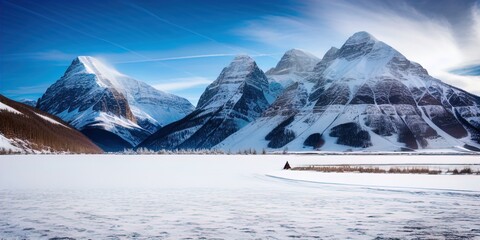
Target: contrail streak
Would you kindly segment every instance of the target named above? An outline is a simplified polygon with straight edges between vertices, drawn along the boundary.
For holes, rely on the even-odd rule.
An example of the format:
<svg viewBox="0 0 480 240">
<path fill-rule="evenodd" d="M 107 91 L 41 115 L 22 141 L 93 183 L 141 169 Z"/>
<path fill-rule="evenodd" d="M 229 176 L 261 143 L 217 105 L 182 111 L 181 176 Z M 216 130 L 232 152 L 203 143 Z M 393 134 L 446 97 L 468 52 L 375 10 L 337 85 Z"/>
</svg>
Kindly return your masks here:
<svg viewBox="0 0 480 240">
<path fill-rule="evenodd" d="M 165 23 L 183 30 L 198 36 L 216 43 L 224 46 L 233 50 L 242 52 L 246 50 L 250 51 L 256 54 L 260 54 L 259 52 L 249 49 L 244 49 L 236 47 L 234 47 L 224 43 L 222 43 L 210 37 L 197 32 L 190 29 L 177 24 L 160 17 L 156 14 L 144 8 L 139 6 L 132 3 L 129 4 L 129 5 L 151 16 L 160 21 Z"/>
<path fill-rule="evenodd" d="M 229 53 L 227 54 L 209 54 L 197 55 L 183 56 L 175 57 L 155 58 L 151 58 L 142 60 L 138 60 L 126 61 L 114 62 L 117 64 L 140 63 L 149 62 L 157 62 L 166 61 L 177 60 L 190 59 L 203 58 L 222 57 L 235 56 L 239 54 L 236 54 Z M 278 55 L 276 54 L 258 54 L 254 55 L 250 55 L 253 57 L 267 56 Z"/>
<path fill-rule="evenodd" d="M 102 41 L 122 49 L 146 60 L 147 63 L 150 58 L 133 50 L 114 42 L 108 40 L 103 38 L 98 37 L 89 33 L 79 30 L 68 25 L 62 22 L 56 20 L 44 15 L 29 9 L 7 1 L 4 2 L 16 8 L 24 11 L 34 15 L 52 22 L 79 33 L 92 38 Z M 174 69 L 174 70 L 186 73 L 187 74 L 192 76 L 196 76 L 196 75 L 187 71 L 180 69 L 161 63 L 163 65 L 168 68 Z"/>
<path fill-rule="evenodd" d="M 10 2 L 6 1 L 5 3 L 6 3 L 14 7 L 22 10 L 26 12 L 30 13 L 34 15 L 50 21 L 57 24 L 79 33 L 92 38 L 105 42 L 122 49 L 127 51 L 140 57 L 148 59 L 149 58 L 145 56 L 126 47 L 114 42 L 108 40 L 103 38 L 98 37 L 83 31 L 79 30 L 59 21 L 56 20 L 44 15 L 26 8 Z"/>
</svg>

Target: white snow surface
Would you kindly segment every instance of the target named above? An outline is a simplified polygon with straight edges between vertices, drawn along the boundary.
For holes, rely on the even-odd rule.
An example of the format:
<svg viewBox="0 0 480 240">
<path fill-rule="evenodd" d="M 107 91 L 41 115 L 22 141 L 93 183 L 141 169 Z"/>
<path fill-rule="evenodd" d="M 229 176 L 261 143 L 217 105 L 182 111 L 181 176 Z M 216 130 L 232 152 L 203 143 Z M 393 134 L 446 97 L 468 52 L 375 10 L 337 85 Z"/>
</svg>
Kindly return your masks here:
<svg viewBox="0 0 480 240">
<path fill-rule="evenodd" d="M 1 102 L 0 103 L 0 111 L 7 111 L 17 114 L 22 114 L 22 113 L 15 109 Z"/>
<path fill-rule="evenodd" d="M 49 122 L 54 124 L 63 126 L 64 127 L 68 128 L 68 127 L 61 123 L 49 117 L 45 116 L 41 114 L 39 114 L 35 112 L 36 115 Z"/>
<path fill-rule="evenodd" d="M 191 238 L 254 239 L 318 238 L 325 239 L 373 239 L 377 237 L 442 239 L 475 238 L 480 235 L 480 195 L 477 176 L 445 176 L 445 181 L 430 175 L 399 175 L 380 174 L 362 175 L 367 180 L 348 174 L 320 174 L 316 177 L 310 177 L 313 173 L 299 172 L 297 176 L 291 176 L 291 171 L 280 171 L 287 160 L 293 165 L 319 163 L 382 163 L 479 164 L 478 156 L 374 156 L 254 155 L 243 156 L 233 155 L 63 155 L 59 156 L 28 155 L 24 156 L 0 156 L 0 234 L 4 238 L 60 238 L 64 237 L 102 239 L 110 238 L 173 239 Z M 385 185 L 398 179 L 397 187 Z M 423 181 L 422 187 L 415 181 Z"/>
<path fill-rule="evenodd" d="M 22 149 L 21 149 L 17 147 L 12 144 L 13 141 L 11 139 L 7 138 L 2 134 L 0 132 L 0 150 L 4 150 L 6 151 L 10 150 L 14 152 L 23 152 Z"/>
</svg>

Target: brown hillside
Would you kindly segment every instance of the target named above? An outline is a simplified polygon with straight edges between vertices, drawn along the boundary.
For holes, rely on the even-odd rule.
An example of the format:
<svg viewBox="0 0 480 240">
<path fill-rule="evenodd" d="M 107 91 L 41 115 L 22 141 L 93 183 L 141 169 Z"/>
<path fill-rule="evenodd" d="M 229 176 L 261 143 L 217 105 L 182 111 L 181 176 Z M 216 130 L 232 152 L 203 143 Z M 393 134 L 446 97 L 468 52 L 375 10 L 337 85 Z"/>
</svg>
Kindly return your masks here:
<svg viewBox="0 0 480 240">
<path fill-rule="evenodd" d="M 19 139 L 28 141 L 27 148 L 36 149 L 34 150 L 50 149 L 51 151 L 60 152 L 66 151 L 76 153 L 102 153 L 103 151 L 80 132 L 71 127 L 66 123 L 57 117 L 29 106 L 9 99 L 0 94 L 0 101 L 22 113 L 24 115 L 17 114 L 7 111 L 0 111 L 0 133 L 6 137 L 12 139 Z M 48 117 L 64 125 L 55 124 L 48 121 L 37 115 L 38 114 Z"/>
</svg>

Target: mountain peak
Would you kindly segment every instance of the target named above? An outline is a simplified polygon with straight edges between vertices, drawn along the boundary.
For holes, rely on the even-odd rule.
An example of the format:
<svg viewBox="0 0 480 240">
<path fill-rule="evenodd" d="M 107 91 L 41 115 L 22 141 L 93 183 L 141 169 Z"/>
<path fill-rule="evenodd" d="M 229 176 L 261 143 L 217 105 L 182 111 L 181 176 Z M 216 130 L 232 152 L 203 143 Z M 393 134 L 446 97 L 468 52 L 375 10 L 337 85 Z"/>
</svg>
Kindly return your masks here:
<svg viewBox="0 0 480 240">
<path fill-rule="evenodd" d="M 23 98 L 24 99 L 20 99 L 18 102 L 25 104 L 32 107 L 35 107 L 37 103 L 37 100 L 35 100 Z"/>
<path fill-rule="evenodd" d="M 230 66 L 235 65 L 240 65 L 249 66 L 254 64 L 255 63 L 254 59 L 249 56 L 244 54 L 242 54 L 235 56 L 235 57 L 230 64 Z"/>
<path fill-rule="evenodd" d="M 252 58 L 246 55 L 237 55 L 228 66 L 224 68 L 216 80 L 210 84 L 202 94 L 199 100 L 195 111 L 180 120 L 162 128 L 138 146 L 156 149 L 195 149 L 210 148 L 217 144 L 234 132 L 260 116 L 263 111 L 268 107 L 269 103 L 268 99 L 272 99 L 269 89 L 268 79 Z"/>
<path fill-rule="evenodd" d="M 222 71 L 222 75 L 228 79 L 235 78 L 242 78 L 254 71 L 258 68 L 255 62 L 250 56 L 246 55 L 237 55 L 226 68 Z"/>
<path fill-rule="evenodd" d="M 321 59 L 329 58 L 329 59 L 334 57 L 335 55 L 339 50 L 339 49 L 335 47 L 331 47 L 325 54 L 323 58 Z"/>
<path fill-rule="evenodd" d="M 295 151 L 304 151 L 309 148 L 325 151 L 391 151 L 423 149 L 457 149 L 462 146 L 467 149 L 478 149 L 480 145 L 480 117 L 479 98 L 460 89 L 448 85 L 430 76 L 419 64 L 412 62 L 392 47 L 366 32 L 358 32 L 351 36 L 339 49 L 331 48 L 317 65 L 306 81 L 290 84 L 262 114 L 263 115 L 228 137 L 214 148 L 236 150 L 252 148 L 257 149 L 279 150 L 285 148 Z M 274 71 L 282 69 L 277 67 L 269 72 L 276 75 L 269 75 L 270 79 L 288 79 L 291 68 L 279 73 Z M 314 84 L 310 89 L 308 83 Z"/>
<path fill-rule="evenodd" d="M 260 70 L 252 58 L 246 55 L 238 55 L 231 62 L 228 67 L 224 68 L 216 80 L 210 84 L 200 98 L 196 109 L 217 107 L 223 104 L 230 99 L 224 96 L 232 96 L 236 94 L 242 86 L 247 84 L 259 89 L 267 91 L 268 89 L 268 82 L 267 78 L 261 69 Z"/>
<path fill-rule="evenodd" d="M 356 45 L 364 43 L 372 42 L 376 42 L 378 41 L 374 36 L 369 33 L 364 31 L 361 31 L 354 34 L 350 37 L 348 39 L 345 44 L 346 45 Z"/>
<path fill-rule="evenodd" d="M 317 57 L 312 54 L 305 51 L 301 49 L 294 48 L 285 52 L 284 56 L 283 57 L 287 56 L 302 57 L 307 57 L 311 58 L 318 59 Z"/>
<path fill-rule="evenodd" d="M 345 42 L 336 54 L 338 58 L 343 58 L 349 61 L 360 58 L 364 56 L 369 55 L 371 60 L 376 59 L 376 60 L 383 59 L 383 62 L 386 63 L 391 59 L 396 56 L 401 54 L 390 46 L 381 41 L 377 40 L 374 36 L 366 32 L 362 31 L 354 34 Z"/>
<path fill-rule="evenodd" d="M 145 138 L 150 133 L 155 131 L 160 127 L 183 117 L 194 108 L 187 100 L 174 95 L 162 92 L 145 83 L 124 75 L 106 63 L 96 58 L 88 56 L 80 56 L 75 58 L 63 76 L 51 86 L 47 90 L 39 100 L 37 105 L 39 109 L 58 116 L 78 129 L 108 150 L 119 150 L 133 147 Z M 100 137 L 102 130 L 113 137 L 111 142 L 108 138 Z"/>
<path fill-rule="evenodd" d="M 84 62 L 89 60 L 90 59 L 94 59 L 94 57 L 89 56 L 85 56 L 81 55 L 83 56 L 77 56 L 76 59 L 77 60 L 81 62 Z"/>
<path fill-rule="evenodd" d="M 303 73 L 311 71 L 314 67 L 314 66 L 321 60 L 314 55 L 299 49 L 291 49 L 286 51 L 279 62 L 277 64 L 275 68 L 270 69 L 267 73 L 269 75 L 283 75 L 293 73 Z"/>
<path fill-rule="evenodd" d="M 72 65 L 78 64 L 82 65 L 85 71 L 85 72 L 93 74 L 100 76 L 104 78 L 114 78 L 118 76 L 125 76 L 112 67 L 108 65 L 104 62 L 96 58 L 89 56 L 79 56 L 73 61 Z"/>
<path fill-rule="evenodd" d="M 337 53 L 341 50 L 335 47 L 331 47 L 324 55 L 321 61 L 316 65 L 315 66 L 313 71 L 316 72 L 322 72 L 329 64 L 332 61 L 337 57 Z"/>
</svg>

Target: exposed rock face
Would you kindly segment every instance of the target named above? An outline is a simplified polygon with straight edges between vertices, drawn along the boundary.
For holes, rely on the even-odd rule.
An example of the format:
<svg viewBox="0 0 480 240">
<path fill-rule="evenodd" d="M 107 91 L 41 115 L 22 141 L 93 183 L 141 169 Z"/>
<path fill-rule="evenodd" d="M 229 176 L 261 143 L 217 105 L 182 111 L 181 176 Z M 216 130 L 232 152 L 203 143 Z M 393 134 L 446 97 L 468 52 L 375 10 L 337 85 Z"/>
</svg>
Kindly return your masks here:
<svg viewBox="0 0 480 240">
<path fill-rule="evenodd" d="M 156 150 L 161 149 L 175 149 L 179 148 L 190 149 L 210 148 L 219 143 L 224 139 L 261 115 L 264 110 L 269 106 L 269 86 L 267 78 L 263 72 L 259 69 L 254 60 L 247 56 L 240 55 L 233 60 L 228 67 L 224 68 L 220 75 L 213 83 L 209 85 L 201 96 L 195 111 L 178 121 L 172 123 L 162 128 L 143 142 L 139 147 L 145 147 Z"/>
<path fill-rule="evenodd" d="M 300 111 L 306 104 L 308 99 L 308 91 L 303 83 L 296 82 L 285 89 L 283 93 L 276 100 L 262 115 L 266 117 L 283 116 L 289 116 L 294 115 Z"/>
<path fill-rule="evenodd" d="M 258 149 L 265 148 L 276 149 L 286 147 L 292 150 L 318 149 L 323 150 L 338 150 L 342 151 L 352 149 L 387 150 L 450 148 L 467 146 L 480 147 L 480 98 L 464 91 L 446 84 L 428 75 L 428 72 L 417 63 L 408 60 L 396 50 L 365 32 L 359 32 L 350 37 L 340 49 L 331 48 L 314 68 L 307 82 L 314 82 L 313 88 L 299 92 L 299 85 L 287 88 L 265 112 L 262 117 L 256 120 L 229 137 L 216 147 L 226 149 L 246 149 L 250 145 Z M 280 126 L 283 131 L 275 131 L 275 136 L 269 135 L 269 141 L 264 137 Z M 271 139 L 280 138 L 280 144 L 271 145 Z"/>
<path fill-rule="evenodd" d="M 37 107 L 42 110 L 58 116 L 76 128 L 82 131 L 106 151 L 118 151 L 135 146 L 160 127 L 185 116 L 193 110 L 193 106 L 185 99 L 155 89 L 145 83 L 136 80 L 122 74 L 95 58 L 82 56 L 75 59 L 61 78 L 47 89 L 46 93 L 39 99 Z M 105 131 L 111 133 L 119 138 L 118 141 L 109 141 L 109 138 L 101 137 L 99 133 Z"/>
<path fill-rule="evenodd" d="M 124 95 L 120 93 L 115 89 L 105 89 L 103 94 L 93 106 L 92 109 L 93 111 L 102 112 L 122 117 L 135 123 L 136 123 L 136 119 L 131 111 L 127 100 Z"/>
</svg>

